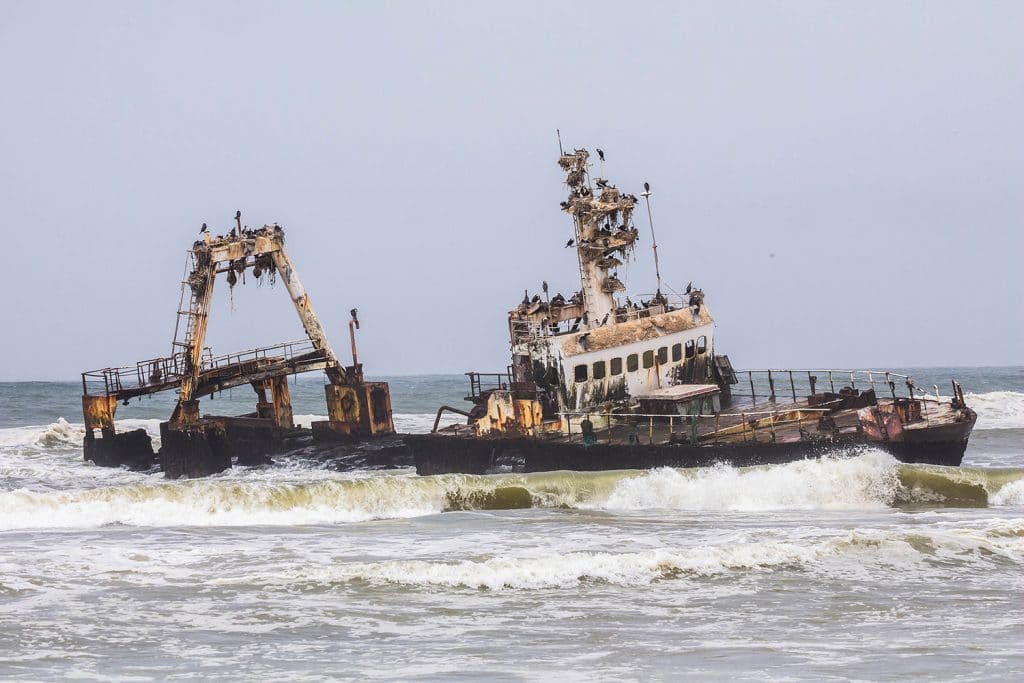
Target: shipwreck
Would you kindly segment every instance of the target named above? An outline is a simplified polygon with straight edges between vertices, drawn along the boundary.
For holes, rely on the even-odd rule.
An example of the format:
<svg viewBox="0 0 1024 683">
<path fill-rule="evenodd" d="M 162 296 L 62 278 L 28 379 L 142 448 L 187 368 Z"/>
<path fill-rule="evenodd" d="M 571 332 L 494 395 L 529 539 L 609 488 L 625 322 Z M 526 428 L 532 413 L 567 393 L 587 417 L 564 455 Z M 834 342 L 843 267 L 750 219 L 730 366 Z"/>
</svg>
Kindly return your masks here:
<svg viewBox="0 0 1024 683">
<path fill-rule="evenodd" d="M 595 177 L 589 150 L 579 148 L 558 157 L 568 195 L 560 206 L 573 222 L 566 246 L 574 248 L 579 269 L 579 290 L 570 296 L 551 292 L 547 283 L 507 313 L 512 362 L 501 373 L 469 372 L 468 410 L 441 406 L 431 434 L 404 436 L 420 473 L 619 469 L 704 466 L 722 462 L 740 466 L 782 462 L 877 447 L 906 462 L 959 465 L 976 419 L 958 383 L 952 380 L 949 398 L 920 389 L 909 376 L 883 370 L 773 369 L 739 370 L 715 346 L 713 317 L 702 290 L 690 284 L 677 293 L 662 282 L 647 182 L 640 197 L 620 190 L 604 176 L 605 154 L 597 149 L 600 169 Z M 633 218 L 642 197 L 647 209 L 657 282 L 653 294 L 628 296 L 618 269 L 635 255 L 640 232 Z M 449 410 L 466 416 L 465 423 L 438 429 L 441 415 Z"/>
<path fill-rule="evenodd" d="M 82 372 L 82 402 L 85 426 L 84 457 L 100 465 L 150 469 L 158 466 L 169 477 L 198 477 L 222 471 L 234 465 L 256 465 L 269 462 L 269 456 L 309 440 L 319 443 L 350 443 L 394 434 L 389 387 L 385 382 L 366 382 L 357 356 L 355 332 L 359 325 L 357 309 L 352 309 L 349 325 L 352 350 L 352 365 L 342 365 L 329 342 L 309 296 L 285 248 L 285 230 L 276 224 L 250 229 L 242 225 L 240 212 L 235 213 L 235 224 L 226 234 L 214 236 L 203 223 L 200 238 L 189 248 L 170 354 L 123 366 Z M 248 273 L 253 281 L 282 281 L 301 321 L 307 338 L 216 356 L 204 346 L 215 282 L 221 275 L 232 288 Z M 168 420 L 160 424 L 161 446 L 157 453 L 144 429 L 120 433 L 114 428 L 117 405 L 140 397 L 176 390 L 178 399 Z M 311 429 L 297 428 L 294 422 L 288 380 L 290 376 L 311 372 L 324 372 L 327 420 L 312 423 Z M 254 390 L 255 411 L 239 417 L 200 414 L 200 398 L 247 384 Z"/>
</svg>

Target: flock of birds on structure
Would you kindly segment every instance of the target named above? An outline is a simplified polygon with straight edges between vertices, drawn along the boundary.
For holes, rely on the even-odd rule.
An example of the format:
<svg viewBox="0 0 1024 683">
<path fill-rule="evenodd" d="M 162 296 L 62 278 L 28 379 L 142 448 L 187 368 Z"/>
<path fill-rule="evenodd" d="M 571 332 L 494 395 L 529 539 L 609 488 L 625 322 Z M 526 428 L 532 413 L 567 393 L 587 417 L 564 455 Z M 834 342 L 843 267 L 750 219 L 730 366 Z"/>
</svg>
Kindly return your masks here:
<svg viewBox="0 0 1024 683">
<path fill-rule="evenodd" d="M 241 211 L 237 209 L 234 219 L 236 224 L 226 235 L 218 235 L 212 239 L 218 240 L 226 238 L 234 239 L 240 237 L 254 237 L 259 231 L 259 229 L 250 229 L 246 224 L 244 227 L 241 223 Z M 210 234 L 207 223 L 203 222 L 199 231 L 200 235 Z M 276 221 L 271 227 L 276 233 L 282 230 Z M 193 244 L 196 248 L 202 244 L 202 240 L 198 240 Z"/>
<path fill-rule="evenodd" d="M 545 310 L 584 303 L 583 293 L 579 290 L 567 300 L 560 292 L 546 301 L 549 289 L 547 281 L 543 281 L 542 288 L 545 298 L 538 294 L 530 297 L 528 290 L 524 290 L 524 297 L 519 307 L 522 312 L 534 313 L 540 310 Z M 612 237 L 625 234 L 630 236 L 635 243 L 639 238 L 637 227 L 624 223 L 614 226 L 607 220 L 597 231 L 598 237 L 594 240 L 579 240 L 579 247 L 596 246 L 610 247 Z M 627 296 L 623 305 L 615 311 L 616 315 L 621 315 L 655 306 L 666 305 L 669 300 L 659 291 L 652 299 L 635 303 Z M 704 295 L 700 289 L 695 289 L 691 280 L 685 289 L 689 304 L 698 315 L 703 305 Z M 589 196 L 593 193 L 585 183 L 573 192 L 576 196 L 583 197 Z M 599 189 L 618 189 L 603 178 L 596 178 L 595 183 Z M 605 153 L 601 148 L 595 148 L 601 164 L 605 162 Z M 565 249 L 577 246 L 576 238 L 570 238 L 565 244 Z M 612 318 L 612 314 L 608 312 L 598 326 L 605 326 Z M 570 200 L 562 201 L 560 205 L 563 210 L 568 209 L 572 204 L 572 196 Z M 650 184 L 644 181 L 644 197 L 650 197 Z M 637 203 L 638 198 L 631 194 L 624 194 L 623 197 Z M 584 325 L 588 325 L 588 314 L 584 312 L 581 321 Z M 571 330 L 576 330 L 580 321 Z"/>
</svg>

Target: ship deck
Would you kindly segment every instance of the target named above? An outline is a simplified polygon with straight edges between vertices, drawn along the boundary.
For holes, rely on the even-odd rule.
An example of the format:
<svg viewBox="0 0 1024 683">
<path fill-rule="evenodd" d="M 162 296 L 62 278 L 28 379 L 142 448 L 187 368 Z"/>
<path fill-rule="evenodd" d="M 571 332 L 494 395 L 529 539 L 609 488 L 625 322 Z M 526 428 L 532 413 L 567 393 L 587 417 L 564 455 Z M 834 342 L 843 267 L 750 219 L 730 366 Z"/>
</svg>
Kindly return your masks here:
<svg viewBox="0 0 1024 683">
<path fill-rule="evenodd" d="M 768 401 L 752 402 L 749 398 L 736 400 L 715 415 L 655 415 L 631 413 L 579 413 L 574 416 L 572 430 L 567 434 L 552 433 L 542 438 L 548 443 L 582 443 L 586 440 L 579 428 L 579 420 L 588 417 L 596 423 L 590 443 L 610 445 L 643 444 L 653 445 L 686 444 L 792 443 L 850 437 L 855 438 L 863 431 L 857 407 L 841 408 L 803 398 L 793 401 Z M 962 419 L 960 411 L 950 402 L 930 398 L 922 400 L 921 418 L 902 426 L 906 439 L 913 439 L 916 434 L 954 425 Z M 454 425 L 439 431 L 442 435 L 472 436 L 472 428 L 467 425 Z M 889 398 L 879 398 L 876 405 L 889 406 L 895 402 Z M 823 416 L 827 416 L 827 429 L 821 424 Z"/>
</svg>

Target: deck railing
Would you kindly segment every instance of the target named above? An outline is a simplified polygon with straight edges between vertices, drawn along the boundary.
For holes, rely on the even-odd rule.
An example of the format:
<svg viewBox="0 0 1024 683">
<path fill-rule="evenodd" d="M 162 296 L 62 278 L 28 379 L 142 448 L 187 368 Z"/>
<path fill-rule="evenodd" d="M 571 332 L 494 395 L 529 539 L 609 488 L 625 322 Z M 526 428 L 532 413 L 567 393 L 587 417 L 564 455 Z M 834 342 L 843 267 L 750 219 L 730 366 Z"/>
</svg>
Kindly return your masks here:
<svg viewBox="0 0 1024 683">
<path fill-rule="evenodd" d="M 469 400 L 479 398 L 483 393 L 493 390 L 506 390 L 510 388 L 512 384 L 512 378 L 510 369 L 503 373 L 491 373 L 469 372 L 465 373 L 470 381 L 470 395 L 466 397 Z"/>
<path fill-rule="evenodd" d="M 557 413 L 568 425 L 567 440 L 586 439 L 582 431 L 572 431 L 573 418 L 580 419 L 603 418 L 609 426 L 593 432 L 594 442 L 609 444 L 618 443 L 641 442 L 641 427 L 645 427 L 647 443 L 654 444 L 656 432 L 662 433 L 669 442 L 676 441 L 677 436 L 692 444 L 701 443 L 719 443 L 722 438 L 739 435 L 743 441 L 757 441 L 758 434 L 769 433 L 771 441 L 775 441 L 778 428 L 795 425 L 799 428 L 805 424 L 816 426 L 822 414 L 830 412 L 831 408 L 800 408 L 796 409 L 742 411 L 725 415 L 720 414 L 672 414 L 610 413 L 579 411 Z M 621 437 L 616 441 L 615 430 L 618 426 L 627 428 L 625 439 Z M 701 429 L 701 420 L 714 423 L 711 431 Z M 727 418 L 725 426 L 721 424 L 723 416 Z M 739 423 L 733 420 L 738 417 Z"/>
<path fill-rule="evenodd" d="M 761 398 L 770 402 L 789 399 L 793 401 L 827 392 L 838 393 L 842 388 L 847 387 L 858 390 L 873 389 L 877 395 L 895 398 L 900 396 L 942 402 L 937 385 L 933 387 L 935 394 L 930 394 L 914 384 L 911 376 L 884 370 L 809 369 L 754 369 L 733 371 L 738 382 L 731 389 L 734 400 L 748 398 L 756 405 Z"/>
<path fill-rule="evenodd" d="M 157 391 L 170 388 L 179 383 L 188 372 L 187 353 L 183 350 L 171 356 L 140 361 L 133 365 L 100 369 L 82 373 L 83 395 L 113 395 L 128 392 L 150 393 L 147 389 Z M 236 352 L 214 357 L 209 347 L 204 349 L 199 373 L 248 362 L 271 361 L 290 361 L 298 357 L 315 352 L 316 348 L 308 338 Z"/>
</svg>

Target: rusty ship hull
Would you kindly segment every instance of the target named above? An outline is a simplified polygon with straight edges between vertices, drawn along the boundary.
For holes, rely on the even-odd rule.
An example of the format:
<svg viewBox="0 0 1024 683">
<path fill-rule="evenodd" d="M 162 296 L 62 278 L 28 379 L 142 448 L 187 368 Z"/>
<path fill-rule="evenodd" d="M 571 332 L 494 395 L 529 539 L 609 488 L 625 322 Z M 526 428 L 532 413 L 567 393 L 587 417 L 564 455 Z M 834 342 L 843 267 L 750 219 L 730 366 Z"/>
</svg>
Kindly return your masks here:
<svg viewBox="0 0 1024 683">
<path fill-rule="evenodd" d="M 552 291 L 546 279 L 532 298 L 527 290 L 520 304 L 507 312 L 511 360 L 504 373 L 470 373 L 469 411 L 441 407 L 432 434 L 405 437 L 420 474 L 463 472 L 635 469 L 658 467 L 697 467 L 720 463 L 740 466 L 777 463 L 874 447 L 906 462 L 954 466 L 961 463 L 976 418 L 956 380 L 951 382 L 951 397 L 925 391 L 909 376 L 884 370 L 840 370 L 776 369 L 735 371 L 729 357 L 717 351 L 714 320 L 703 291 L 691 282 L 677 292 L 661 274 L 648 182 L 638 196 L 617 188 L 605 175 L 606 155 L 598 148 L 596 165 L 586 149 L 562 150 L 558 159 L 567 196 L 560 206 L 571 221 L 571 231 L 551 240 L 575 251 L 579 290 L 567 297 Z M 654 294 L 628 294 L 622 267 L 635 258 L 641 232 L 633 216 L 639 210 L 647 218 L 656 278 Z M 444 411 L 466 415 L 466 424 L 437 428 Z"/>
<path fill-rule="evenodd" d="M 482 474 L 503 472 L 592 471 L 635 469 L 707 467 L 722 464 L 738 467 L 779 464 L 800 460 L 834 456 L 851 456 L 871 447 L 888 453 L 901 462 L 957 467 L 961 464 L 974 422 L 970 421 L 944 427 L 930 439 L 884 442 L 851 439 L 831 442 L 737 443 L 714 445 L 693 445 L 674 443 L 600 443 L 589 445 L 564 441 L 543 441 L 527 436 L 483 438 L 428 434 L 403 436 L 419 475 L 432 475 L 453 473 Z"/>
<path fill-rule="evenodd" d="M 496 432 L 480 437 L 461 424 L 423 435 L 403 436 L 419 474 L 522 472 L 566 470 L 589 471 L 631 469 L 708 467 L 720 463 L 738 467 L 785 463 L 810 458 L 855 455 L 869 449 L 881 450 L 902 462 L 959 467 L 978 415 L 963 403 L 962 390 L 954 384 L 955 397 L 946 402 L 937 396 L 928 400 L 900 398 L 878 399 L 873 390 L 808 396 L 791 402 L 741 403 L 707 415 L 649 414 L 624 413 L 608 416 L 601 429 L 579 430 L 575 435 Z M 600 419 L 598 415 L 586 415 L 581 422 Z"/>
</svg>

